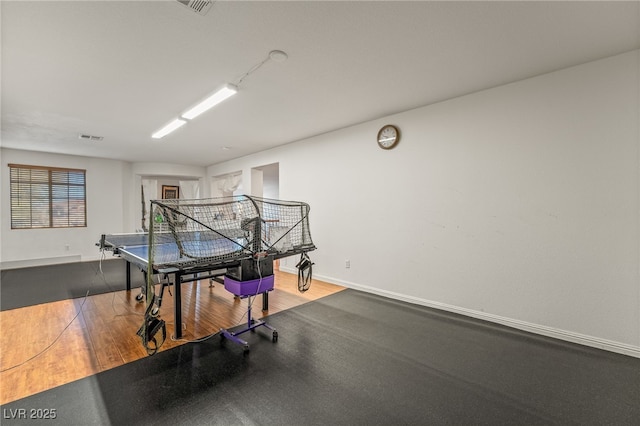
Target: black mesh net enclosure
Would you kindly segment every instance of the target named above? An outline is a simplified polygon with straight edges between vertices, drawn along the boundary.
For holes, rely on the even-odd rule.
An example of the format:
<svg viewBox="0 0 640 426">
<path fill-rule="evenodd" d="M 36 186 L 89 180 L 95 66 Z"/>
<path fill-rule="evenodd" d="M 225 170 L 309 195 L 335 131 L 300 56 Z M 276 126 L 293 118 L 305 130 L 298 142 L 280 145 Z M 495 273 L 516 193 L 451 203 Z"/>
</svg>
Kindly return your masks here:
<svg viewBox="0 0 640 426">
<path fill-rule="evenodd" d="M 243 195 L 239 196 L 201 199 L 168 199 L 151 201 L 151 211 L 149 241 L 150 248 L 149 261 L 157 267 L 173 267 L 186 268 L 203 264 L 218 264 L 222 266 L 261 254 L 270 255 L 275 259 L 315 250 L 309 227 L 309 205 L 302 202 L 277 200 Z"/>
</svg>

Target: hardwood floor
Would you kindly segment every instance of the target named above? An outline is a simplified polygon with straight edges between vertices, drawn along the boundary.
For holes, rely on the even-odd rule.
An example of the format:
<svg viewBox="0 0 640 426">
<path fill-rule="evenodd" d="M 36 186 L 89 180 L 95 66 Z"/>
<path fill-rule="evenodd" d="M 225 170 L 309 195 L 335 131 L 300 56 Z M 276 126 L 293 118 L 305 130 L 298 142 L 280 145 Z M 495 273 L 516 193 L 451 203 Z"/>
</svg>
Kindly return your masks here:
<svg viewBox="0 0 640 426">
<path fill-rule="evenodd" d="M 129 292 L 122 291 L 44 304 L 0 312 L 0 405 L 149 356 L 136 333 L 142 323 L 145 305 L 134 300 L 140 289 L 135 289 Z M 210 335 L 220 330 L 242 324 L 246 321 L 247 299 L 236 299 L 218 283 L 203 280 L 197 282 L 182 284 L 183 338 L 177 341 L 169 337 L 174 335 L 173 298 L 166 289 L 159 316 L 167 322 L 167 338 L 160 351 L 166 350 Z M 269 312 L 261 312 L 262 296 L 255 298 L 251 316 L 258 318 L 297 306 L 345 289 L 339 286 L 315 280 L 307 292 L 299 293 L 297 289 L 297 275 L 275 270 L 275 290 L 269 293 Z"/>
</svg>

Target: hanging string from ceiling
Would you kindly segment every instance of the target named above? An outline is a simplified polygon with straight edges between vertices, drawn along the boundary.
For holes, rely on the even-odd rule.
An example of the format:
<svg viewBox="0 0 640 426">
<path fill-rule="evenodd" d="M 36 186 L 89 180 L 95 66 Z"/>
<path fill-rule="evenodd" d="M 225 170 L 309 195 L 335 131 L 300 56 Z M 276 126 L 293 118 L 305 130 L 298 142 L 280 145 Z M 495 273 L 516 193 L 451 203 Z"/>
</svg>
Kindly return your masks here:
<svg viewBox="0 0 640 426">
<path fill-rule="evenodd" d="M 284 51 L 278 50 L 274 50 L 269 53 L 265 59 L 255 65 L 251 68 L 243 75 L 239 79 L 234 85 L 237 87 L 239 87 L 246 77 L 253 73 L 263 66 L 266 63 L 271 60 L 275 62 L 283 62 L 287 60 L 288 56 Z"/>
</svg>

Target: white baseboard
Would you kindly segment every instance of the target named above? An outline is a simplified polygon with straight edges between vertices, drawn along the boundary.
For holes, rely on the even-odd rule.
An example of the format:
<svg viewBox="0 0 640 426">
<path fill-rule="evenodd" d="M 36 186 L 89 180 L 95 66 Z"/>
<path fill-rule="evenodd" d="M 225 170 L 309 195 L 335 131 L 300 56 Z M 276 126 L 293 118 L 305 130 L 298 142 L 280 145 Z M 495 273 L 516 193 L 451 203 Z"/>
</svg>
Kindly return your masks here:
<svg viewBox="0 0 640 426">
<path fill-rule="evenodd" d="M 13 269 L 28 267 L 41 266 L 67 263 L 80 262 L 82 259 L 80 255 L 68 255 L 62 256 L 34 259 L 30 259 L 14 261 L 8 261 L 0 262 L 0 270 Z"/>
<path fill-rule="evenodd" d="M 322 281 L 365 292 L 375 294 L 397 300 L 463 315 L 474 318 L 495 323 L 540 335 L 604 350 L 638 358 L 640 358 L 640 347 L 560 329 L 496 315 L 428 300 L 418 298 L 367 286 L 335 279 L 328 277 L 315 275 L 314 278 Z M 281 271 L 297 274 L 297 270 L 293 268 L 280 266 Z"/>
</svg>

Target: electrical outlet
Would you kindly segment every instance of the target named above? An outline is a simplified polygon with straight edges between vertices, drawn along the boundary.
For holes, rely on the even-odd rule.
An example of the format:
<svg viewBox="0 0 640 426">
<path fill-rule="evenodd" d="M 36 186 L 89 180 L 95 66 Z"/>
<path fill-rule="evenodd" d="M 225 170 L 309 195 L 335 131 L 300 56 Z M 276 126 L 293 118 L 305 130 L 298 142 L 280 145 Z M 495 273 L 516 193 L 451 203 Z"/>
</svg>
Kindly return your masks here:
<svg viewBox="0 0 640 426">
<path fill-rule="evenodd" d="M 350 268 L 350 260 L 346 260 L 345 263 L 345 268 Z"/>
</svg>

